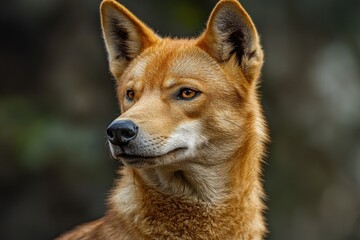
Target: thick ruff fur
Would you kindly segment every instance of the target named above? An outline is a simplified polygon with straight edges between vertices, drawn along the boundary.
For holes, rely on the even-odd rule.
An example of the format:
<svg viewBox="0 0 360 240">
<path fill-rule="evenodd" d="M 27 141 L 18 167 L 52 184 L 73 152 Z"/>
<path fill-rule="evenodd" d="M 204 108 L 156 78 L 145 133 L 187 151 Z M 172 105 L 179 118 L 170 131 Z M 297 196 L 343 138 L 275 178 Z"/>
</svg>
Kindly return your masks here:
<svg viewBox="0 0 360 240">
<path fill-rule="evenodd" d="M 266 232 L 263 214 L 264 207 L 263 200 L 264 195 L 261 180 L 261 166 L 265 145 L 268 140 L 266 126 L 257 94 L 258 81 L 263 61 L 263 54 L 256 29 L 250 17 L 236 0 L 222 0 L 214 8 L 204 33 L 196 39 L 179 39 L 161 38 L 125 8 L 114 0 L 104 0 L 101 5 L 102 26 L 109 59 L 110 70 L 117 82 L 117 91 L 121 113 L 117 120 L 128 119 L 140 126 L 136 139 L 124 148 L 110 144 L 111 154 L 125 165 L 120 171 L 121 178 L 113 190 L 108 202 L 108 211 L 102 219 L 81 226 L 57 238 L 62 240 L 89 239 L 127 239 L 131 240 L 152 239 L 231 239 L 254 240 L 263 239 Z"/>
</svg>

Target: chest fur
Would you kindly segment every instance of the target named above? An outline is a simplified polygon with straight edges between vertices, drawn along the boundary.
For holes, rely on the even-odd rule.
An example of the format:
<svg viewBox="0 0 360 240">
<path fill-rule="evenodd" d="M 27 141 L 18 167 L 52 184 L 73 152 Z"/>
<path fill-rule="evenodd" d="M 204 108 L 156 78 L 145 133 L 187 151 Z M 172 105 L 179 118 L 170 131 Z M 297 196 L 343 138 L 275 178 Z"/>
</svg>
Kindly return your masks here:
<svg viewBox="0 0 360 240">
<path fill-rule="evenodd" d="M 129 211 L 122 211 L 120 208 L 121 215 L 130 231 L 137 234 L 139 239 L 261 239 L 262 229 L 258 228 L 261 224 L 262 220 L 261 213 L 248 206 L 246 209 L 242 207 L 241 199 L 235 198 L 217 205 L 208 203 L 196 202 L 163 195 L 153 191 L 145 191 L 141 197 L 132 198 L 132 202 L 124 203 L 121 204 L 125 204 L 137 205 Z M 253 238 L 258 235 L 260 237 Z"/>
</svg>

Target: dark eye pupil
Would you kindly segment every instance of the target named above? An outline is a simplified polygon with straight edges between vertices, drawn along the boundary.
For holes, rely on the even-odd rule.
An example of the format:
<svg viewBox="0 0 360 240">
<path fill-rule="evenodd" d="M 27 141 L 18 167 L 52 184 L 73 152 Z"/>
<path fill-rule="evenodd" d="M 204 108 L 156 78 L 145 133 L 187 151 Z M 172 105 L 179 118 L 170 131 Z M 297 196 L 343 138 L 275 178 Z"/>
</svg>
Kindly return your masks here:
<svg viewBox="0 0 360 240">
<path fill-rule="evenodd" d="M 194 95 L 194 91 L 190 89 L 186 89 L 184 90 L 183 90 L 182 94 L 184 98 L 189 98 L 193 96 Z"/>
</svg>

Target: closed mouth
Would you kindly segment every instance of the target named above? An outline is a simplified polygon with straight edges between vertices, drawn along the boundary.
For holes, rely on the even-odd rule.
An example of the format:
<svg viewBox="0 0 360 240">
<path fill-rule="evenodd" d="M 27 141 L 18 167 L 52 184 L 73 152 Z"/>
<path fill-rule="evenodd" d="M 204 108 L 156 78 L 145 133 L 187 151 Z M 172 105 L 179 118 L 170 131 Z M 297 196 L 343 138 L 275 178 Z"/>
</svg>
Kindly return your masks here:
<svg viewBox="0 0 360 240">
<path fill-rule="evenodd" d="M 123 153 L 119 154 L 119 157 L 130 161 L 133 160 L 141 160 L 145 161 L 151 159 L 160 158 L 169 155 L 171 155 L 184 150 L 188 148 L 184 147 L 181 147 L 172 150 L 164 154 L 160 155 L 143 155 L 133 154 Z"/>
</svg>

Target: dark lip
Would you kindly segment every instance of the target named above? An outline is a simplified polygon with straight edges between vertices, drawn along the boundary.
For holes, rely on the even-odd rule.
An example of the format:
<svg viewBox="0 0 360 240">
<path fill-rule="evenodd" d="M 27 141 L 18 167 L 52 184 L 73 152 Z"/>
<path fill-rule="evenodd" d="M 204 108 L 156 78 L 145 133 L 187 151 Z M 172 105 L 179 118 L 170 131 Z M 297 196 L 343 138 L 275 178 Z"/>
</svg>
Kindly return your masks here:
<svg viewBox="0 0 360 240">
<path fill-rule="evenodd" d="M 124 153 L 119 154 L 118 157 L 124 158 L 128 160 L 140 159 L 147 160 L 145 159 L 150 159 L 159 158 L 176 152 L 187 149 L 188 148 L 182 147 L 180 147 L 172 150 L 164 154 L 160 155 L 155 155 L 151 156 L 130 154 Z"/>
</svg>

